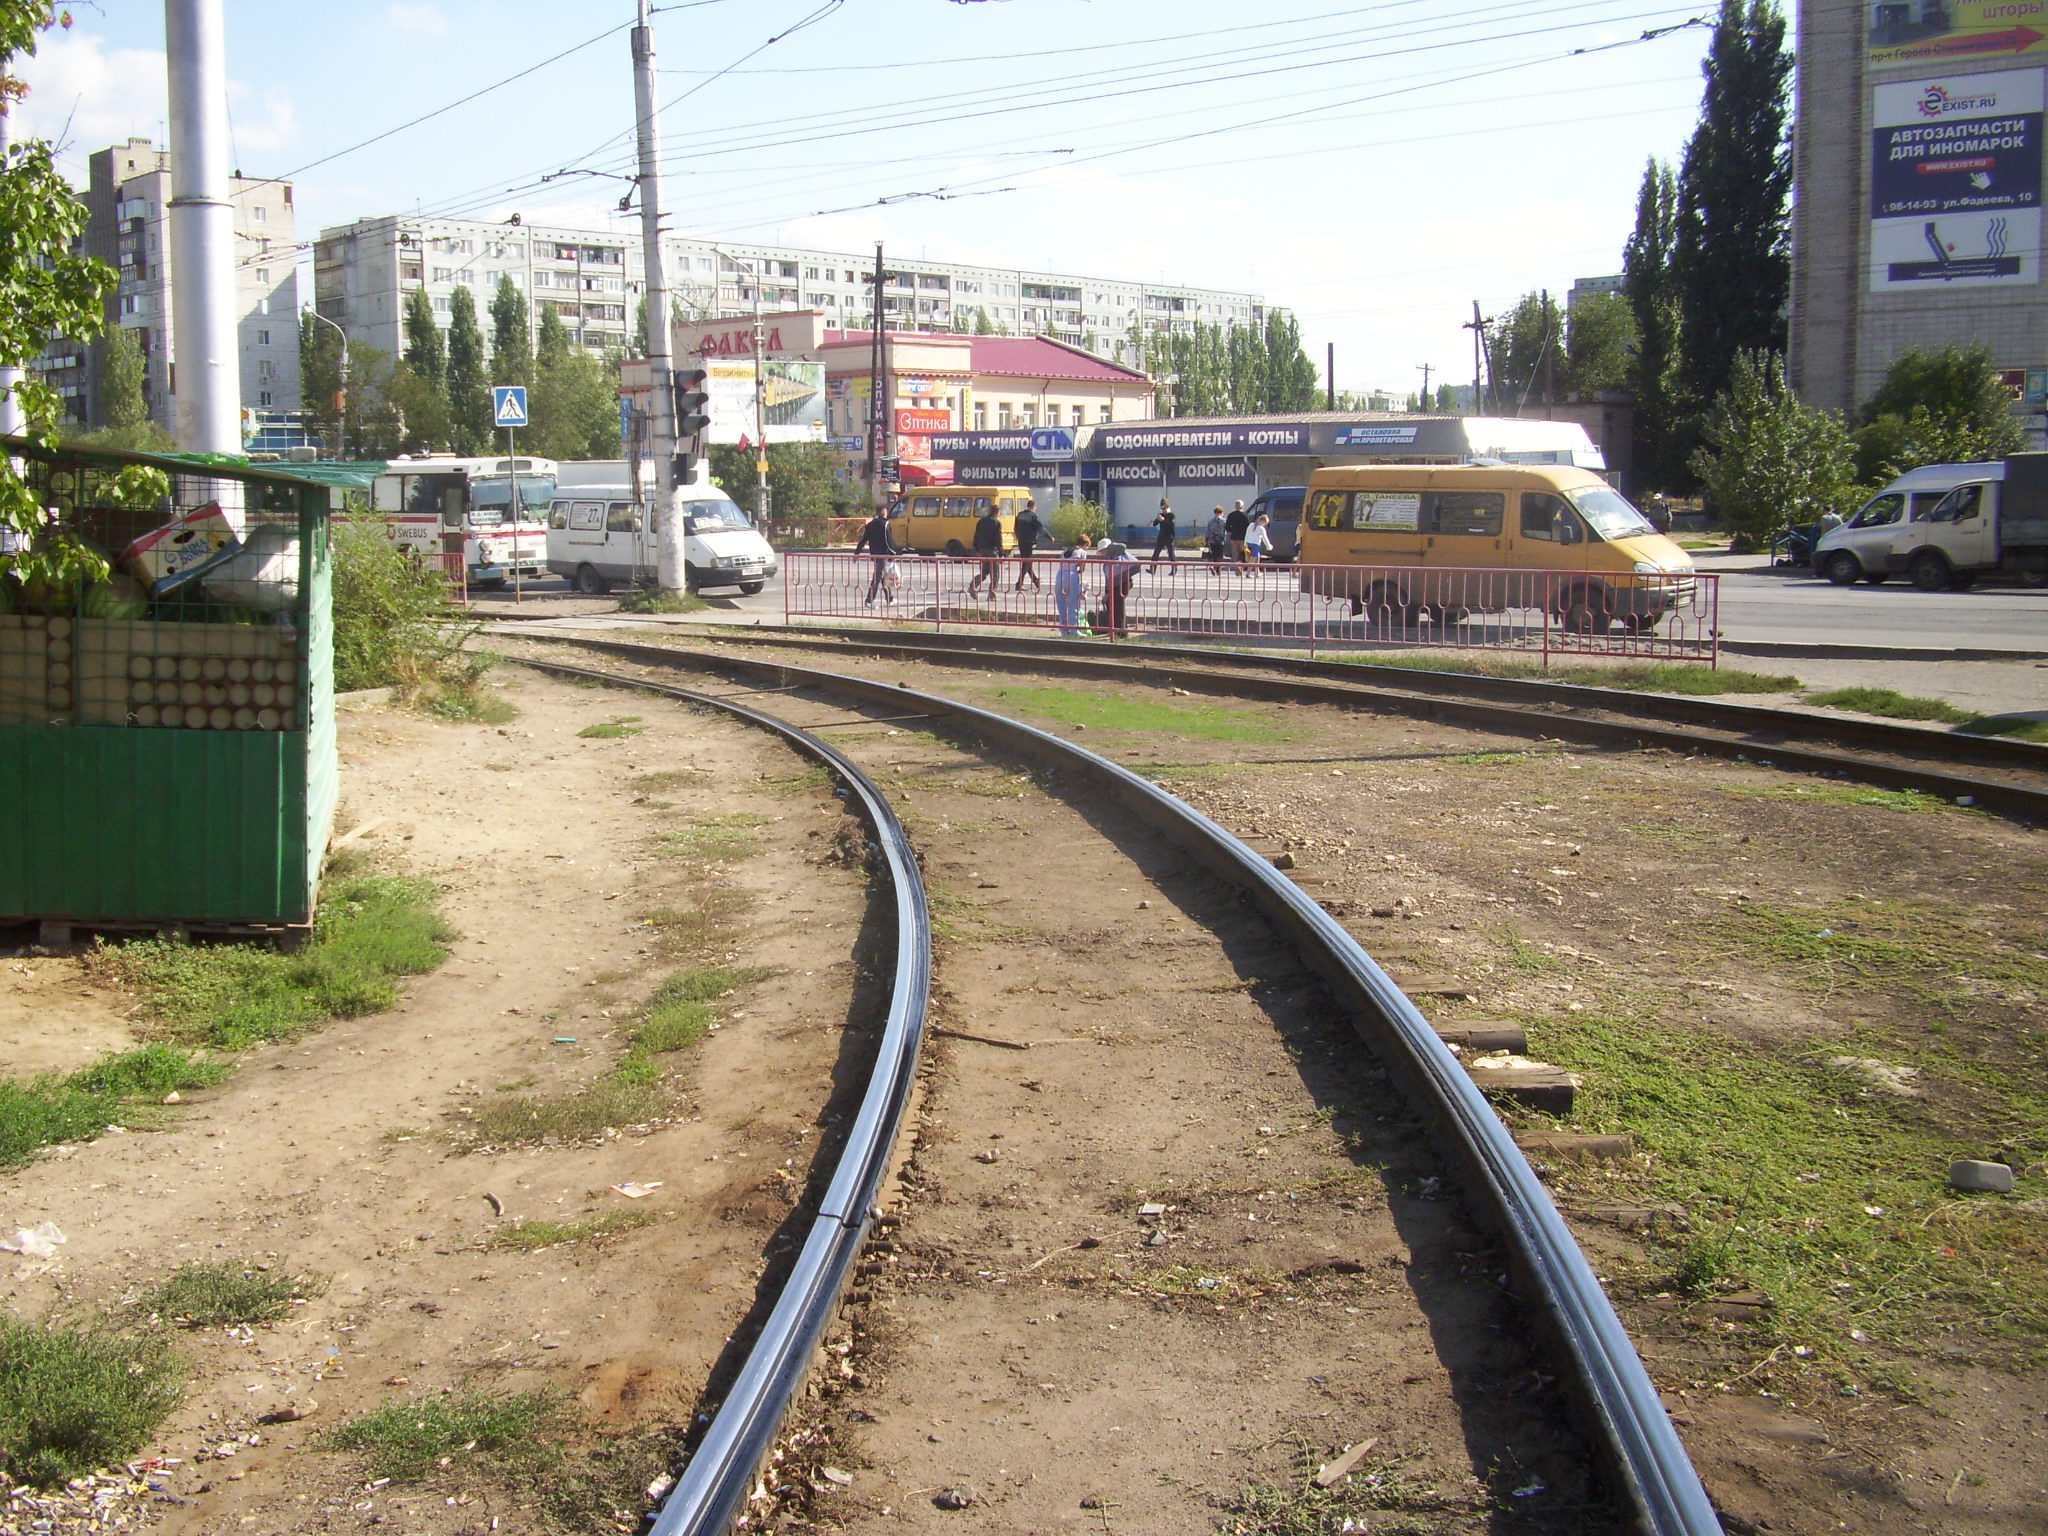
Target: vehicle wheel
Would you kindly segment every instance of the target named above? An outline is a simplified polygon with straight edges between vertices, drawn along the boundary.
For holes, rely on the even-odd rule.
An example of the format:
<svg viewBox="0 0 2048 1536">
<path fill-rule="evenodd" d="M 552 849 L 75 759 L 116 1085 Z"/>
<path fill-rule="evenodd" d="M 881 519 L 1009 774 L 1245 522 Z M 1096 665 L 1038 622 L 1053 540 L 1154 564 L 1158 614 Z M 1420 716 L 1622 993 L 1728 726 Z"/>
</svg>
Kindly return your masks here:
<svg viewBox="0 0 2048 1536">
<path fill-rule="evenodd" d="M 1655 630 L 1663 615 L 1637 613 L 1622 615 L 1623 628 L 1626 632 L 1634 634 L 1647 634 Z"/>
<path fill-rule="evenodd" d="M 1571 595 L 1561 616 L 1562 625 L 1567 631 L 1580 634 L 1601 635 L 1608 633 L 1613 619 L 1602 594 L 1581 589 Z"/>
<path fill-rule="evenodd" d="M 1925 592 L 1935 592 L 1947 589 L 1951 571 L 1950 564 L 1944 555 L 1935 550 L 1922 550 L 1913 557 L 1908 567 L 1908 578 L 1916 589 Z"/>
<path fill-rule="evenodd" d="M 2031 588 L 2038 588 L 2048 584 L 2048 569 L 2034 567 L 2020 569 L 2019 576 L 2022 585 Z"/>
<path fill-rule="evenodd" d="M 945 552 L 948 556 L 959 557 L 964 556 L 967 552 L 965 547 L 959 540 L 951 540 L 946 545 Z"/>
<path fill-rule="evenodd" d="M 500 591 L 505 590 L 508 584 L 507 578 L 502 577 L 471 583 L 478 590 Z"/>
<path fill-rule="evenodd" d="M 761 581 L 741 582 L 739 588 L 742 594 L 751 596 L 759 593 L 764 589 L 765 583 Z"/>
<path fill-rule="evenodd" d="M 574 585 L 576 590 L 581 593 L 594 596 L 606 594 L 611 584 L 598 574 L 593 566 L 588 563 L 579 564 L 575 574 Z"/>
<path fill-rule="evenodd" d="M 1851 586 L 1864 577 L 1862 566 L 1855 554 L 1846 550 L 1837 550 L 1827 557 L 1822 572 L 1831 583 L 1840 586 Z"/>
<path fill-rule="evenodd" d="M 1365 607 L 1370 610 L 1375 622 L 1388 626 L 1397 625 L 1405 630 L 1416 627 L 1419 615 L 1418 607 L 1409 600 L 1409 594 L 1396 584 L 1376 582 L 1369 588 L 1365 598 Z"/>
</svg>

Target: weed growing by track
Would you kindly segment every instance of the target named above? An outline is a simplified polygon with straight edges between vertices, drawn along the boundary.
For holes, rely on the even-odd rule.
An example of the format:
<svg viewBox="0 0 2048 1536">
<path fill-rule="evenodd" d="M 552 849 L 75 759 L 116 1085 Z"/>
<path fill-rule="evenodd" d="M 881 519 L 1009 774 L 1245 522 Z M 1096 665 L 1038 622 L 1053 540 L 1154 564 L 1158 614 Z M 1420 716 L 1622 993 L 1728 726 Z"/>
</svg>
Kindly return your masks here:
<svg viewBox="0 0 2048 1536">
<path fill-rule="evenodd" d="M 1844 783 L 1822 783 L 1818 784 L 1761 786 L 1721 784 L 1721 793 L 1740 798 L 1804 801 L 1820 804 L 1872 806 L 1908 814 L 1945 811 L 1956 812 L 1962 809 L 1946 799 L 1915 790 L 1887 790 L 1869 786 Z"/>
<path fill-rule="evenodd" d="M 609 740 L 626 738 L 638 735 L 647 729 L 640 716 L 616 716 L 607 721 L 589 725 L 576 732 L 580 738 Z"/>
<path fill-rule="evenodd" d="M 529 1220 L 512 1223 L 494 1230 L 489 1240 L 492 1247 L 529 1251 L 584 1241 L 599 1241 L 653 1224 L 662 1219 L 657 1211 L 630 1209 L 605 1212 L 574 1221 Z"/>
<path fill-rule="evenodd" d="M 1423 671 L 1566 683 L 1592 687 L 1698 696 L 1702 695 L 1796 693 L 1803 685 L 1797 676 L 1760 673 L 1737 668 L 1710 668 L 1700 664 L 1554 665 L 1546 668 L 1539 660 L 1465 653 L 1456 656 L 1426 653 L 1356 653 L 1331 658 L 1350 665 L 1392 667 Z"/>
<path fill-rule="evenodd" d="M 187 1264 L 141 1294 L 133 1305 L 143 1313 L 194 1328 L 245 1326 L 274 1322 L 289 1314 L 294 1303 L 321 1295 L 330 1278 L 319 1274 L 301 1274 L 229 1260 Z"/>
<path fill-rule="evenodd" d="M 1804 702 L 1813 706 L 1904 720 L 1927 721 L 1957 725 L 1976 720 L 1976 715 L 1942 700 L 1905 695 L 1891 688 L 1856 686 L 1806 695 Z"/>
<path fill-rule="evenodd" d="M 1965 734 L 2009 737 L 2030 742 L 2048 744 L 2048 720 L 2020 715 L 2001 715 L 1997 716 L 1981 716 L 1958 725 L 1957 730 Z"/>
<path fill-rule="evenodd" d="M 0 1472 L 10 1483 L 49 1487 L 132 1457 L 179 1402 L 185 1373 L 182 1363 L 161 1336 L 122 1333 L 102 1322 L 33 1324 L 0 1312 Z"/>
<path fill-rule="evenodd" d="M 1328 1489 L 1317 1486 L 1314 1478 L 1320 1466 L 1337 1458 L 1345 1447 L 1335 1446 L 1322 1451 L 1304 1449 L 1296 1458 L 1295 1476 L 1287 1482 L 1254 1482 L 1218 1503 L 1228 1516 L 1221 1529 L 1228 1536 L 1337 1536 L 1350 1532 L 1372 1532 L 1376 1536 L 1433 1536 L 1439 1532 L 1477 1528 L 1471 1523 L 1488 1512 L 1492 1501 L 1478 1494 L 1459 1496 L 1443 1492 L 1440 1478 L 1426 1476 L 1409 1464 L 1412 1458 L 1367 1456 L 1355 1470 Z"/>
<path fill-rule="evenodd" d="M 148 1107 L 167 1094 L 205 1088 L 220 1082 L 229 1069 L 223 1064 L 165 1044 L 155 1043 L 103 1059 L 96 1065 L 68 1075 L 50 1074 L 23 1080 L 0 1079 L 0 1168 L 23 1165 L 41 1146 L 92 1140 L 110 1125 L 150 1115 Z"/>
<path fill-rule="evenodd" d="M 664 834 L 658 841 L 655 851 L 659 857 L 707 860 L 740 857 L 757 851 L 760 843 L 753 830 L 769 824 L 771 817 L 749 812 L 729 812 L 705 816 L 678 830 Z"/>
<path fill-rule="evenodd" d="M 517 1394 L 466 1392 L 389 1404 L 340 1425 L 321 1442 L 325 1448 L 358 1453 L 368 1474 L 398 1482 L 416 1481 L 436 1472 L 484 1470 L 497 1474 L 539 1474 L 554 1462 L 553 1435 L 571 1415 L 569 1404 L 555 1392 L 537 1391 Z"/>
<path fill-rule="evenodd" d="M 1252 711 L 1204 703 L 1172 704 L 1129 693 L 1100 693 L 1071 688 L 1049 687 L 1008 687 L 992 690 L 993 697 L 1017 710 L 1067 725 L 1094 729 L 1142 732 L 1167 732 L 1203 740 L 1264 743 L 1280 743 L 1294 739 L 1295 733 Z"/>
</svg>

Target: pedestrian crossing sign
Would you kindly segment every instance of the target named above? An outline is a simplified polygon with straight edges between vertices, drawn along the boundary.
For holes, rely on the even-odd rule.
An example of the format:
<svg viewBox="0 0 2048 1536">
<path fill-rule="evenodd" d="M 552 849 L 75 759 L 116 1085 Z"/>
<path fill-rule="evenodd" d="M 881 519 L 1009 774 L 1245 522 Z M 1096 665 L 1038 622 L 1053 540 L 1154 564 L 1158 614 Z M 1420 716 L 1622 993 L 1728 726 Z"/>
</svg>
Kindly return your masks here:
<svg viewBox="0 0 2048 1536">
<path fill-rule="evenodd" d="M 528 426 L 527 389 L 522 386 L 495 386 L 492 391 L 494 402 L 494 426 L 501 428 L 514 428 Z"/>
</svg>

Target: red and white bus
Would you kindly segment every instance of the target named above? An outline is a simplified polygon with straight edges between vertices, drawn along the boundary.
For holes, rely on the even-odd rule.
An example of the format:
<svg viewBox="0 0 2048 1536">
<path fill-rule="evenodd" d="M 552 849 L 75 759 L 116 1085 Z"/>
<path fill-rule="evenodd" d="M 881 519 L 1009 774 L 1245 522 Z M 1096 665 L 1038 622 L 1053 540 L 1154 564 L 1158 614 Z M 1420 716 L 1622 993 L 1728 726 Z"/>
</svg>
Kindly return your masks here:
<svg viewBox="0 0 2048 1536">
<path fill-rule="evenodd" d="M 393 538 L 425 558 L 443 559 L 451 574 L 472 587 L 501 588 L 513 578 L 540 579 L 547 575 L 547 513 L 556 491 L 557 464 L 554 460 L 529 456 L 466 458 L 444 453 L 389 459 L 373 481 L 371 507 L 388 518 Z"/>
</svg>

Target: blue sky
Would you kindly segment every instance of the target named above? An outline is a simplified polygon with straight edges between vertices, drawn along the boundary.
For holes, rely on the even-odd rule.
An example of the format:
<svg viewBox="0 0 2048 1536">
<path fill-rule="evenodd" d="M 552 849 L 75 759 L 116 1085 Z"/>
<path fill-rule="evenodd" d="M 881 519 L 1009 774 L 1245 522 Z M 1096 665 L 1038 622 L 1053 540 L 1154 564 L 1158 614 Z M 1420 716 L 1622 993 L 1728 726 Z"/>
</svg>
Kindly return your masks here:
<svg viewBox="0 0 2048 1536">
<path fill-rule="evenodd" d="M 1617 270 L 1646 156 L 1676 157 L 1696 117 L 1704 28 L 1635 40 L 1712 9 L 1642 0 L 1384 0 L 1371 6 L 1316 0 L 870 0 L 697 0 L 656 14 L 672 225 L 681 231 L 859 251 L 881 238 L 894 253 L 1256 290 L 1298 312 L 1313 356 L 1335 342 L 1339 387 L 1412 389 L 1421 375 L 1470 381 L 1470 302 L 1492 314 L 1523 292 Z M 231 109 L 238 167 L 249 175 L 295 175 L 300 236 L 361 216 L 419 210 L 612 227 L 625 184 L 609 176 L 627 168 L 633 113 L 627 34 L 634 8 L 621 0 L 419 0 L 332 5 L 292 0 L 227 0 Z M 21 68 L 32 89 L 19 118 L 27 132 L 63 138 L 70 168 L 82 179 L 84 153 L 136 134 L 162 139 L 165 95 L 161 4 L 99 0 Z M 350 147 L 573 48 L 533 74 L 366 148 Z"/>
</svg>

